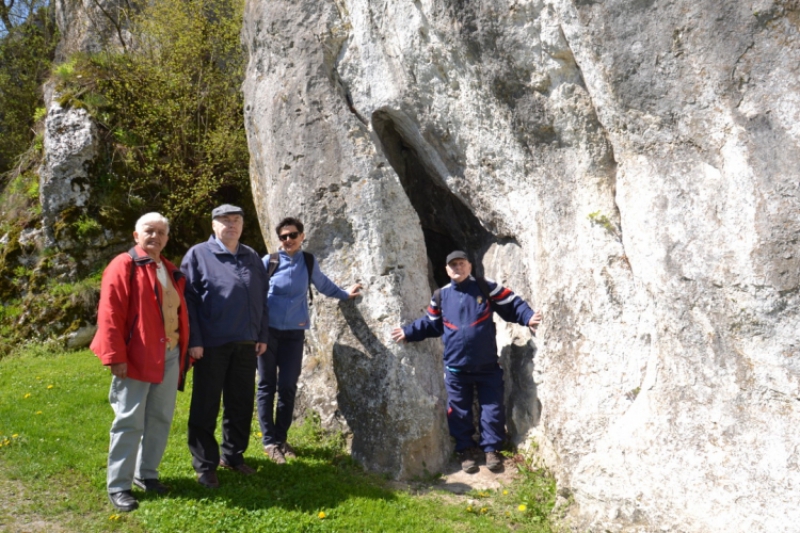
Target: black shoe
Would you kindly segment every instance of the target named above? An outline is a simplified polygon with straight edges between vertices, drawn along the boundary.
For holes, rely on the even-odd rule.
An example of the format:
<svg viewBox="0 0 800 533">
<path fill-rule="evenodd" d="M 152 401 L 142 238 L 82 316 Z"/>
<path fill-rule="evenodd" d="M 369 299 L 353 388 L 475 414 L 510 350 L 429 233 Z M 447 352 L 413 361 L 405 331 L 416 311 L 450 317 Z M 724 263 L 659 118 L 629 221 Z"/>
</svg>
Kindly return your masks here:
<svg viewBox="0 0 800 533">
<path fill-rule="evenodd" d="M 477 450 L 474 448 L 470 448 L 458 453 L 458 458 L 461 463 L 462 469 L 465 473 L 476 473 L 479 469 L 476 458 Z"/>
<path fill-rule="evenodd" d="M 486 461 L 486 465 L 489 470 L 496 473 L 503 470 L 503 458 L 500 452 L 494 451 L 490 451 L 485 453 Z"/>
<path fill-rule="evenodd" d="M 197 481 L 203 486 L 207 488 L 216 489 L 220 486 L 216 472 L 212 470 L 203 472 L 197 474 Z"/>
<path fill-rule="evenodd" d="M 244 463 L 239 464 L 234 466 L 229 464 L 223 460 L 220 460 L 219 466 L 222 468 L 235 471 L 240 473 L 245 476 L 253 475 L 257 472 L 255 469 Z"/>
<path fill-rule="evenodd" d="M 109 493 L 109 499 L 114 507 L 121 512 L 130 512 L 138 508 L 138 502 L 133 496 L 130 490 L 122 491 L 121 492 Z"/>
<path fill-rule="evenodd" d="M 165 494 L 169 492 L 170 488 L 166 485 L 162 483 L 157 479 L 144 479 L 134 478 L 133 484 L 137 487 L 147 492 L 154 492 L 158 494 Z"/>
</svg>

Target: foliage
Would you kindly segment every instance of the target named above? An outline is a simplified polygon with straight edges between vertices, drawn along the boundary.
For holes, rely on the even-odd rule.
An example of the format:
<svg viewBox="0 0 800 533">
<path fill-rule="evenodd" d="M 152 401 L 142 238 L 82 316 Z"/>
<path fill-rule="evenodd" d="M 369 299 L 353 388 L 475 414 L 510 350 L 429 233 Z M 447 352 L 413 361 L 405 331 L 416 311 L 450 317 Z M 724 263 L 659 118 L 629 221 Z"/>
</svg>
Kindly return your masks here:
<svg viewBox="0 0 800 533">
<path fill-rule="evenodd" d="M 618 229 L 610 219 L 604 214 L 599 211 L 591 212 L 587 217 L 592 224 L 599 226 L 605 229 L 610 235 L 614 236 L 618 236 Z"/>
<path fill-rule="evenodd" d="M 47 78 L 58 39 L 58 34 L 54 19 L 54 10 L 49 7 L 34 5 L 35 10 L 30 12 L 19 25 L 13 25 L 0 35 L 0 140 L 0 175 L 5 174 L 13 167 L 18 156 L 24 152 L 35 138 L 34 127 L 36 110 L 44 105 L 40 85 Z"/>
<path fill-rule="evenodd" d="M 101 128 L 103 155 L 93 171 L 93 202 L 98 208 L 97 220 L 102 227 L 128 229 L 143 212 L 160 211 L 171 220 L 171 250 L 183 250 L 208 236 L 211 209 L 222 202 L 237 203 L 248 211 L 243 241 L 263 250 L 249 183 L 249 158 L 242 115 L 243 99 L 240 89 L 246 61 L 239 40 L 243 0 L 188 0 L 176 3 L 164 0 L 146 4 L 130 21 L 135 44 L 126 51 L 110 50 L 93 55 L 78 55 L 54 69 L 61 105 L 87 109 Z M 201 226 L 197 219 L 209 222 Z"/>
<path fill-rule="evenodd" d="M 324 432 L 314 416 L 290 430 L 290 440 L 300 456 L 284 465 L 275 465 L 262 455 L 256 421 L 245 460 L 259 471 L 248 477 L 220 470 L 221 489 L 210 491 L 197 485 L 185 441 L 192 372 L 185 393 L 179 394 L 169 444 L 160 468 L 160 478 L 173 489 L 166 497 L 135 492 L 142 506 L 131 514 L 114 513 L 105 495 L 105 469 L 109 429 L 113 415 L 107 401 L 109 374 L 89 351 L 65 354 L 40 346 L 32 346 L 0 361 L 0 470 L 0 478 L 11 479 L 29 489 L 28 500 L 0 506 L 0 523 L 13 524 L 13 518 L 59 525 L 63 529 L 78 531 L 193 531 L 197 529 L 232 532 L 375 531 L 488 532 L 506 530 L 551 533 L 546 515 L 555 495 L 553 479 L 523 462 L 524 474 L 521 481 L 505 489 L 459 496 L 437 492 L 435 486 L 413 491 L 392 488 L 380 477 L 365 473 L 344 451 L 342 436 Z M 75 420 L 75 413 L 80 413 L 80 424 L 65 424 L 64 420 Z"/>
</svg>

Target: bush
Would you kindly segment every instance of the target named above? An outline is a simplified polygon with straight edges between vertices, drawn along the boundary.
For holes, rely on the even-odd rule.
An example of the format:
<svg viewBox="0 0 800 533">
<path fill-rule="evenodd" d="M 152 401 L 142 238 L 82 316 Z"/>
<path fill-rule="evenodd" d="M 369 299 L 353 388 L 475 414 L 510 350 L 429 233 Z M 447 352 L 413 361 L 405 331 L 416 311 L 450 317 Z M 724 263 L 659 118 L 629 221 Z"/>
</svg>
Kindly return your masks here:
<svg viewBox="0 0 800 533">
<path fill-rule="evenodd" d="M 94 171 L 94 202 L 98 207 L 97 219 L 102 227 L 128 230 L 143 212 L 160 211 L 171 220 L 171 253 L 185 249 L 208 236 L 211 208 L 223 202 L 237 203 L 247 211 L 248 222 L 256 220 L 250 188 L 248 165 L 249 159 L 242 112 L 243 100 L 240 88 L 244 73 L 245 57 L 239 41 L 243 0 L 186 0 L 181 2 L 161 1 L 147 4 L 131 21 L 135 45 L 126 52 L 108 51 L 99 54 L 77 56 L 54 70 L 62 105 L 86 108 L 100 126 L 104 152 Z M 263 249 L 258 223 L 247 224 L 244 241 Z M 197 225 L 198 217 L 207 224 Z"/>
</svg>

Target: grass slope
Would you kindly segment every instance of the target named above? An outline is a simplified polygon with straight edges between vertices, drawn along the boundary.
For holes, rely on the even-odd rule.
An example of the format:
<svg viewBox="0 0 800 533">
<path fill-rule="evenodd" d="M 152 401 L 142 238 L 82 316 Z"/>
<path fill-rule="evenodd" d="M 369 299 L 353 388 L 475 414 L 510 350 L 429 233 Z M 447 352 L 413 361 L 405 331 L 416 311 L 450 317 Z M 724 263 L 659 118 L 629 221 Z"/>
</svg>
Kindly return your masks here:
<svg viewBox="0 0 800 533">
<path fill-rule="evenodd" d="M 186 428 L 190 391 L 179 395 L 170 441 L 161 466 L 161 479 L 174 489 L 166 498 L 134 491 L 141 504 L 138 511 L 117 515 L 106 498 L 105 481 L 108 434 L 113 415 L 107 400 L 110 376 L 90 352 L 58 353 L 40 347 L 0 360 L 0 491 L 0 530 L 134 531 L 171 532 L 194 531 L 353 532 L 429 531 L 433 532 L 552 531 L 547 519 L 555 498 L 553 480 L 537 472 L 526 472 L 519 485 L 500 491 L 486 491 L 469 495 L 460 501 L 435 490 L 423 490 L 418 494 L 389 488 L 384 478 L 363 472 L 344 451 L 341 437 L 324 433 L 312 419 L 292 429 L 291 440 L 301 457 L 279 467 L 262 456 L 256 421 L 246 461 L 259 472 L 248 478 L 226 471 L 219 471 L 222 488 L 212 492 L 196 484 L 186 443 Z"/>
</svg>

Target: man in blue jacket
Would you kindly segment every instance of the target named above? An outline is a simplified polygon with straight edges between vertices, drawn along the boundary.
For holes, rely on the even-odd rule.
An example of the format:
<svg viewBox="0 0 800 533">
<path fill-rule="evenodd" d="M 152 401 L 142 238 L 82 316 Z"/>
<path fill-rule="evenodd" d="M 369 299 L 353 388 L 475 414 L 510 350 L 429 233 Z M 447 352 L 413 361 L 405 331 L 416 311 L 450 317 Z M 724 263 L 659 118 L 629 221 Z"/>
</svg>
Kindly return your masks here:
<svg viewBox="0 0 800 533">
<path fill-rule="evenodd" d="M 194 379 L 188 425 L 188 442 L 199 483 L 208 488 L 218 488 L 217 467 L 229 468 L 244 475 L 252 474 L 256 470 L 244 463 L 243 455 L 248 445 L 255 398 L 254 385 L 257 359 L 267 348 L 269 320 L 266 298 L 268 283 L 266 270 L 255 250 L 239 242 L 243 227 L 243 211 L 238 207 L 226 204 L 212 210 L 212 228 L 214 233 L 207 242 L 193 246 L 182 260 L 181 269 L 187 279 L 185 294 L 190 319 L 189 354 L 194 360 Z M 224 396 L 221 451 L 214 435 L 221 397 Z"/>
<path fill-rule="evenodd" d="M 485 453 L 486 467 L 493 472 L 501 471 L 503 467 L 500 451 L 505 440 L 505 423 L 503 371 L 498 362 L 495 326 L 492 313 L 497 312 L 504 320 L 528 326 L 534 331 L 541 321 L 541 312 L 535 312 L 520 298 L 511 291 L 488 279 L 476 279 L 471 275 L 472 265 L 463 251 L 454 251 L 446 257 L 446 271 L 452 282 L 435 292 L 426 315 L 407 326 L 395 328 L 391 337 L 397 342 L 414 342 L 433 337 L 443 337 L 444 349 L 445 383 L 448 394 L 448 426 L 464 471 L 471 474 L 478 471 L 478 454 L 473 437 L 475 431 L 472 412 L 474 389 L 476 387 L 480 408 L 480 448 Z"/>
</svg>

